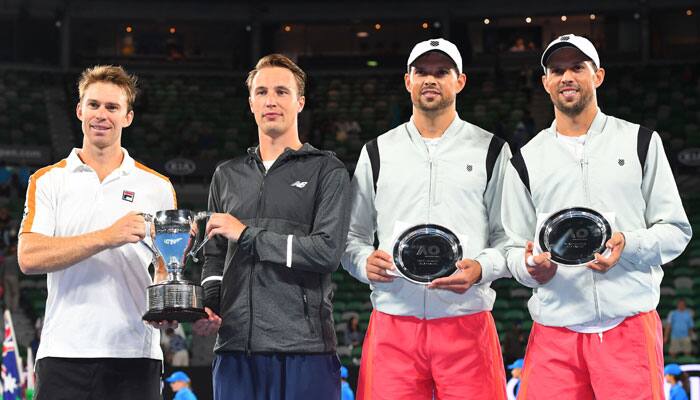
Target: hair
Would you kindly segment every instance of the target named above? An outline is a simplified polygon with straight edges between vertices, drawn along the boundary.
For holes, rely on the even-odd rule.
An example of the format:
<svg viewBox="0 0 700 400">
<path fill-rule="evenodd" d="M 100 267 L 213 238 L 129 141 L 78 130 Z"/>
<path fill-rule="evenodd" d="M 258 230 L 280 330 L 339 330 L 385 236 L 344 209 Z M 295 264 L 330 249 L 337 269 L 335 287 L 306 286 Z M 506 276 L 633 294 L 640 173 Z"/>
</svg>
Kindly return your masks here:
<svg viewBox="0 0 700 400">
<path fill-rule="evenodd" d="M 78 84 L 79 98 L 81 102 L 85 93 L 90 84 L 101 82 L 111 83 L 121 88 L 125 92 L 127 99 L 127 112 L 132 111 L 136 97 L 138 93 L 137 84 L 138 79 L 135 75 L 127 73 L 121 66 L 105 65 L 98 65 L 85 69 L 82 73 Z"/>
<path fill-rule="evenodd" d="M 254 78 L 261 69 L 271 67 L 278 67 L 288 69 L 294 76 L 297 86 L 298 97 L 300 97 L 304 95 L 306 76 L 305 72 L 289 58 L 281 54 L 270 54 L 260 59 L 257 63 L 254 69 L 249 72 L 246 81 L 246 86 L 248 87 L 249 93 L 252 89 L 252 82 Z"/>
</svg>

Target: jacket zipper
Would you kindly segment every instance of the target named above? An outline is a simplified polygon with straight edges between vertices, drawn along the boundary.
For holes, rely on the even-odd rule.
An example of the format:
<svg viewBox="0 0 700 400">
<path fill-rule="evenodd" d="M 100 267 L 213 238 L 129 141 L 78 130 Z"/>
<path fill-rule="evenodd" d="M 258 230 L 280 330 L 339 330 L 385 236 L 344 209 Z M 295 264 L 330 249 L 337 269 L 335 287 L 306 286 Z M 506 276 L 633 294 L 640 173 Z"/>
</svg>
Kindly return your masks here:
<svg viewBox="0 0 700 400">
<path fill-rule="evenodd" d="M 302 294 L 303 305 L 304 313 L 304 317 L 309 327 L 311 333 L 315 335 L 315 329 L 314 331 L 313 325 L 310 318 L 309 311 L 308 300 L 306 291 L 303 286 L 300 286 Z"/>
<path fill-rule="evenodd" d="M 580 159 L 580 164 L 583 180 L 583 185 L 586 204 L 590 206 L 591 202 L 588 184 L 588 161 L 585 157 L 585 142 L 584 145 L 584 156 Z M 591 269 L 593 289 L 594 306 L 596 318 L 597 320 L 601 320 L 599 305 L 598 295 L 597 290 L 597 272 Z"/>
<path fill-rule="evenodd" d="M 246 348 L 246 353 L 249 357 L 251 354 L 251 347 L 253 324 L 253 297 L 252 293 L 253 289 L 253 275 L 256 263 L 254 259 L 250 270 L 249 279 L 249 294 L 248 292 L 249 310 L 250 315 L 249 322 L 249 329 Z M 256 225 L 258 224 L 258 220 L 261 214 L 263 191 L 264 193 L 265 174 L 263 174 L 262 180 L 260 186 L 258 197 L 258 201 L 256 213 Z M 259 169 L 259 167 L 256 160 L 256 165 Z"/>
<path fill-rule="evenodd" d="M 433 160 L 432 156 L 428 150 L 429 170 L 429 185 L 428 208 L 428 218 L 427 222 L 430 223 L 431 221 L 431 210 L 433 202 L 434 189 L 433 174 Z M 427 289 L 423 286 L 423 319 L 427 319 Z M 427 151 L 427 144 L 426 149 Z"/>
</svg>

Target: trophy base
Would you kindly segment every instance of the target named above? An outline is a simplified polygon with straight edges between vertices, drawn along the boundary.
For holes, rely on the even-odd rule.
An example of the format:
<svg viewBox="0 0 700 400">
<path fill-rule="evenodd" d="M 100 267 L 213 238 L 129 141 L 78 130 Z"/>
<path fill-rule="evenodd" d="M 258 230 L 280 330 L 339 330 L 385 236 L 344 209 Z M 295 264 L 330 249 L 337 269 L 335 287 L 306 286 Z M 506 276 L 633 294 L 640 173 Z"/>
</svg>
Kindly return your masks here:
<svg viewBox="0 0 700 400">
<path fill-rule="evenodd" d="M 148 321 L 171 321 L 190 322 L 208 317 L 203 306 L 203 291 L 202 287 L 187 281 L 166 281 L 152 285 L 147 288 L 147 302 L 148 308 L 142 319 Z"/>
<path fill-rule="evenodd" d="M 146 321 L 168 321 L 189 322 L 193 322 L 203 318 L 207 318 L 208 314 L 204 310 L 195 308 L 165 308 L 167 309 L 155 310 L 150 310 L 143 315 L 142 319 Z"/>
</svg>

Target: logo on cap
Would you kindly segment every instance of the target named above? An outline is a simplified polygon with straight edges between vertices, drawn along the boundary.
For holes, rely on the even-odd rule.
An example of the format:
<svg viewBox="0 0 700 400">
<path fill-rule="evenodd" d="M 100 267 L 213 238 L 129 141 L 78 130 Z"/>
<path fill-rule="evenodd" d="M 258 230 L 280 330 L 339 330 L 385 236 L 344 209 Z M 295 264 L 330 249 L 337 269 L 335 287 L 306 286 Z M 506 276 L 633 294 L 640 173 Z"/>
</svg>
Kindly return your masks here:
<svg viewBox="0 0 700 400">
<path fill-rule="evenodd" d="M 430 45 L 434 47 L 440 46 L 439 45 L 439 41 L 435 40 L 431 41 L 430 40 Z"/>
<path fill-rule="evenodd" d="M 559 39 L 562 41 L 567 41 L 571 38 L 567 35 L 563 35 L 565 36 L 561 36 Z"/>
</svg>

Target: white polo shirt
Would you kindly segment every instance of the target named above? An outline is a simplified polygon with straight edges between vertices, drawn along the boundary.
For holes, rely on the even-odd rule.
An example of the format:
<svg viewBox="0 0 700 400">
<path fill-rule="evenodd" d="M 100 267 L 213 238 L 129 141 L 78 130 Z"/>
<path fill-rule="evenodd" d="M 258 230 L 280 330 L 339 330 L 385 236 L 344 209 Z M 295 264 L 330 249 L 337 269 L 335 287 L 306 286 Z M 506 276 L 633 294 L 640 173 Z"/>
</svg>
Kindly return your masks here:
<svg viewBox="0 0 700 400">
<path fill-rule="evenodd" d="M 162 359 L 158 330 L 147 325 L 140 319 L 146 310 L 146 288 L 153 283 L 148 268 L 153 255 L 143 244 L 134 243 L 103 251 L 65 269 L 47 274 L 48 294 L 45 319 L 37 359 L 48 357 L 87 358 L 139 358 Z M 20 233 L 33 232 L 55 237 L 75 236 L 107 228 L 130 211 L 150 213 L 177 207 L 175 192 L 168 178 L 134 161 L 125 149 L 123 163 L 101 182 L 93 169 L 82 162 L 78 156 L 78 149 L 74 149 L 68 157 L 53 165 L 41 169 L 31 176 Z"/>
</svg>

